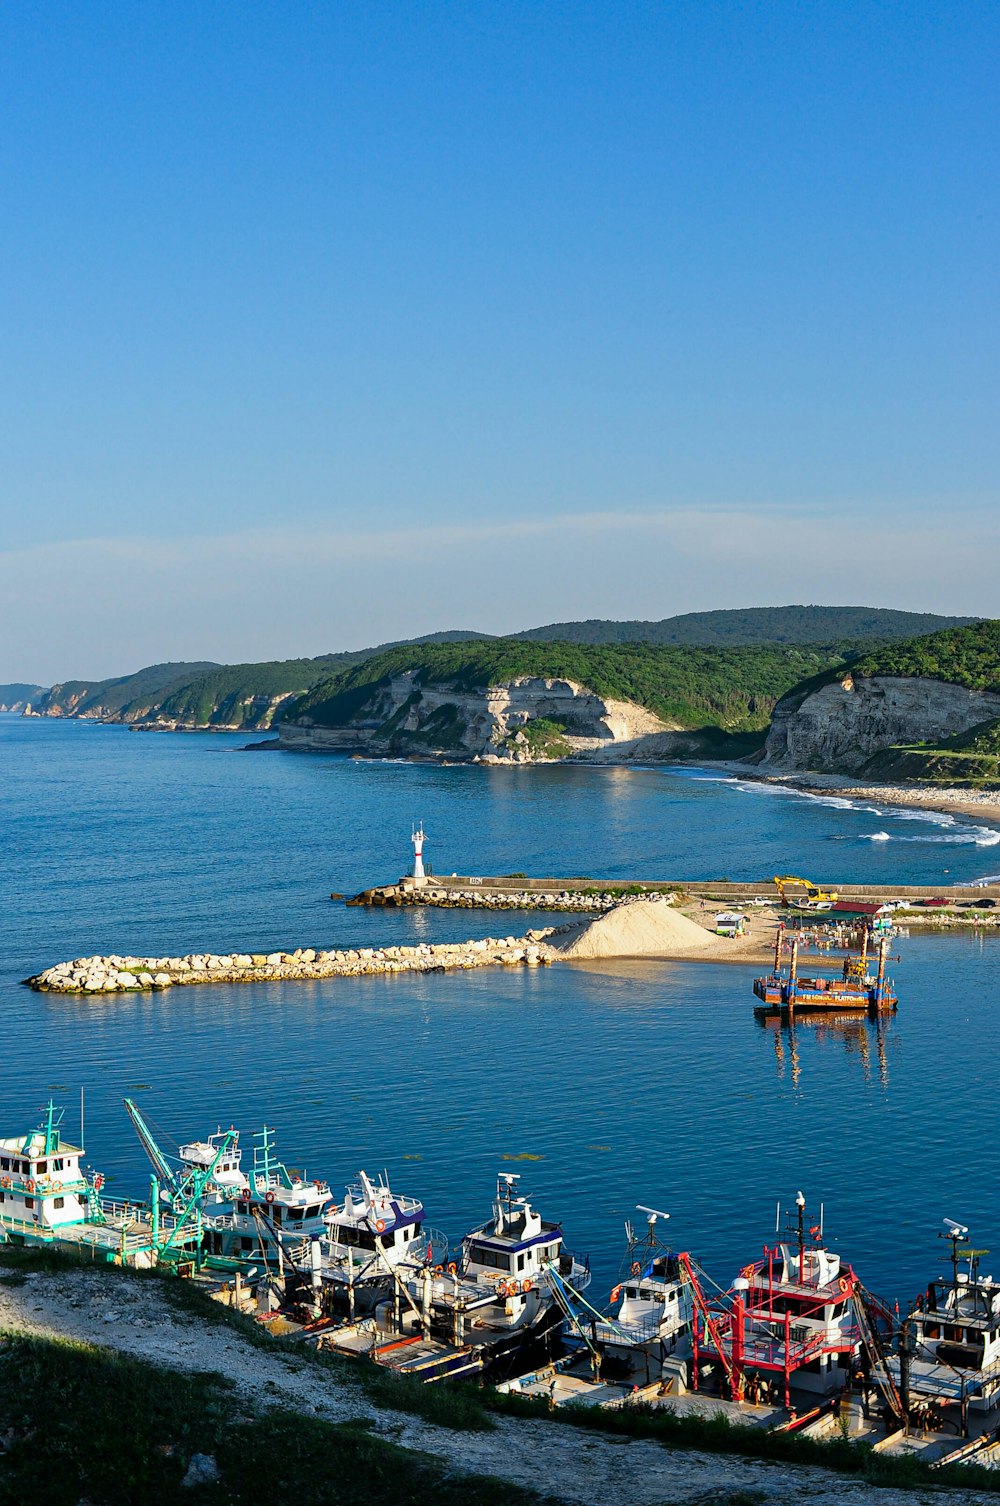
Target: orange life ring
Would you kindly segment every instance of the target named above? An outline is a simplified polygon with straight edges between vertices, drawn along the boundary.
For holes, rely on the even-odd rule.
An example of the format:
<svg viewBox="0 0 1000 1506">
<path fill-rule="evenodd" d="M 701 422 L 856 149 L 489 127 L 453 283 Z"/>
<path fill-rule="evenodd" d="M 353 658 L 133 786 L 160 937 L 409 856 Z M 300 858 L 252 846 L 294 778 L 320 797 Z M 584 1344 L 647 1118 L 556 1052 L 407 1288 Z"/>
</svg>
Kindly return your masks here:
<svg viewBox="0 0 1000 1506">
<path fill-rule="evenodd" d="M 12 1187 L 12 1181 L 10 1177 L 5 1175 L 0 1178 L 0 1184 L 3 1188 L 8 1189 Z"/>
<path fill-rule="evenodd" d="M 633 1262 L 631 1269 L 631 1274 L 637 1277 L 641 1275 L 641 1265 L 637 1262 Z"/>
<path fill-rule="evenodd" d="M 252 1194 L 250 1188 L 242 1188 L 238 1195 L 240 1199 L 248 1203 L 252 1200 Z"/>
<path fill-rule="evenodd" d="M 843 1276 L 839 1278 L 838 1286 L 839 1285 L 840 1292 L 845 1293 L 849 1292 L 851 1288 L 851 1284 L 849 1280 Z"/>
<path fill-rule="evenodd" d="M 377 1233 L 381 1233 L 385 1231 L 386 1225 L 384 1220 L 377 1220 L 375 1225 Z"/>
<path fill-rule="evenodd" d="M 275 1202 L 275 1195 L 273 1191 L 268 1191 L 265 1196 L 265 1199 L 269 1204 Z"/>
<path fill-rule="evenodd" d="M 613 1303 L 618 1301 L 620 1297 L 622 1289 L 621 1285 L 617 1285 L 611 1290 L 610 1294 L 609 1301 Z"/>
<path fill-rule="evenodd" d="M 521 1287 L 521 1291 L 526 1294 L 529 1293 L 532 1289 L 533 1284 L 530 1278 L 523 1280 Z"/>
<path fill-rule="evenodd" d="M 25 1182 L 25 1188 L 27 1192 L 32 1193 L 35 1191 L 35 1181 L 29 1178 Z"/>
<path fill-rule="evenodd" d="M 497 1292 L 500 1297 L 506 1298 L 509 1294 L 507 1282 L 501 1281 L 497 1287 Z"/>
<path fill-rule="evenodd" d="M 756 1268 L 752 1263 L 742 1268 L 740 1274 L 745 1279 L 752 1279 L 756 1272 Z"/>
<path fill-rule="evenodd" d="M 58 1194 L 62 1192 L 62 1185 L 60 1181 L 57 1180 L 52 1183 L 51 1190 L 52 1194 Z"/>
<path fill-rule="evenodd" d="M 439 1264 L 434 1267 L 433 1272 L 433 1276 L 439 1276 L 443 1275 L 444 1271 L 443 1265 Z"/>
<path fill-rule="evenodd" d="M 449 1262 L 447 1269 L 449 1274 L 453 1276 L 457 1274 L 458 1268 L 456 1262 Z"/>
</svg>

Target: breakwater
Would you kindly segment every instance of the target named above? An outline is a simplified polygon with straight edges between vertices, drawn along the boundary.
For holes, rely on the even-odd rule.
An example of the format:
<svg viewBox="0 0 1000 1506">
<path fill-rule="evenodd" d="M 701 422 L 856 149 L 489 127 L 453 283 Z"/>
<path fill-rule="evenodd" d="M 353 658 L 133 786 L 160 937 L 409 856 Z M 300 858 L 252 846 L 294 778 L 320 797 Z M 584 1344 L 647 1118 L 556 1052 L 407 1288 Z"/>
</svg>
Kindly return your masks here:
<svg viewBox="0 0 1000 1506">
<path fill-rule="evenodd" d="M 429 876 L 421 881 L 406 876 L 393 883 L 371 887 L 347 899 L 346 904 L 366 907 L 429 906 L 448 908 L 504 909 L 604 913 L 630 898 L 663 896 L 729 904 L 767 900 L 777 907 L 779 900 L 773 881 L 734 881 L 725 879 L 626 880 L 617 882 L 587 878 L 525 878 L 520 875 L 497 877 L 452 875 L 448 877 Z M 842 899 L 910 901 L 945 898 L 949 904 L 1000 899 L 1000 884 L 983 882 L 975 885 L 882 885 L 845 882 L 824 878 L 819 881 L 819 888 L 837 891 Z"/>
<path fill-rule="evenodd" d="M 192 954 L 182 957 L 92 956 L 58 964 L 23 981 L 35 991 L 65 994 L 96 995 L 164 990 L 174 986 L 216 983 L 245 983 L 320 979 L 414 972 L 438 972 L 494 966 L 542 966 L 553 960 L 554 950 L 545 944 L 546 932 L 533 932 L 524 937 L 490 938 L 453 944 L 426 944 L 340 950 L 297 949 L 291 952 L 212 954 Z"/>
<path fill-rule="evenodd" d="M 436 884 L 416 885 L 411 881 L 403 880 L 398 883 L 365 891 L 347 901 L 348 905 L 380 907 L 415 906 L 423 905 L 444 908 L 472 908 L 498 910 L 534 910 L 571 913 L 602 914 L 614 909 L 625 899 L 647 893 L 654 896 L 662 891 L 651 886 L 648 891 L 637 886 L 603 889 L 531 889 L 471 883 L 468 887 L 459 887 L 453 882 L 448 888 Z"/>
</svg>

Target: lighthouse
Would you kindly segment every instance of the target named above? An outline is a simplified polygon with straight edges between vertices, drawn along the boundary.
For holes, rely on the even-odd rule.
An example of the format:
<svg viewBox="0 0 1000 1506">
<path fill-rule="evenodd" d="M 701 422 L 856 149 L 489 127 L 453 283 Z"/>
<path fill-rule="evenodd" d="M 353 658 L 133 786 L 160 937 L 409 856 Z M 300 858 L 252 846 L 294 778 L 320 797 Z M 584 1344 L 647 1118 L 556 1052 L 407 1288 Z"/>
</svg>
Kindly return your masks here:
<svg viewBox="0 0 1000 1506">
<path fill-rule="evenodd" d="M 423 863 L 423 846 L 425 838 L 422 822 L 413 829 L 411 837 L 415 853 L 413 871 L 413 878 L 416 883 L 421 884 L 425 881 L 425 875 Z"/>
</svg>

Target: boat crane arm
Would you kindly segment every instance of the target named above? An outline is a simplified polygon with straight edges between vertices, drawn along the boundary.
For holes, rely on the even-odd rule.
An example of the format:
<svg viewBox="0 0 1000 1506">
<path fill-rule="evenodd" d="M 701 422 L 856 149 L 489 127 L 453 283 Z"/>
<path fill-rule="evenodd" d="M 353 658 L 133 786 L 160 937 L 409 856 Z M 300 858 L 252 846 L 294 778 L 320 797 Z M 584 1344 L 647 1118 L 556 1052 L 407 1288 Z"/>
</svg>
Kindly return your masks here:
<svg viewBox="0 0 1000 1506">
<path fill-rule="evenodd" d="M 202 1171 L 193 1171 L 181 1182 L 167 1169 L 173 1194 L 176 1223 L 174 1228 L 162 1246 L 162 1252 L 167 1251 L 182 1231 L 187 1234 L 189 1221 L 194 1213 L 200 1242 L 201 1221 L 197 1213 L 198 1205 L 206 1187 L 213 1177 L 220 1160 L 237 1141 L 237 1131 L 231 1129 L 223 1136 L 209 1167 Z"/>
<path fill-rule="evenodd" d="M 126 1097 L 123 1102 L 142 1144 L 159 1178 L 174 1195 L 180 1192 L 180 1184 L 178 1176 L 169 1164 L 159 1147 L 151 1130 L 134 1101 Z"/>
</svg>

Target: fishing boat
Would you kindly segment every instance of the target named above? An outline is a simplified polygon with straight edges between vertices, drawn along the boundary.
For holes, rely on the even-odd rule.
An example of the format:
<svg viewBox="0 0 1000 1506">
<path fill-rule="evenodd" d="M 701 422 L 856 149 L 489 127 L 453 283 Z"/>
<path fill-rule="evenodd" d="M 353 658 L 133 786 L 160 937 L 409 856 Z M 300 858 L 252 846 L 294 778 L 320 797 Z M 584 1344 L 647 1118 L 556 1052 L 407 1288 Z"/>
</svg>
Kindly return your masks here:
<svg viewBox="0 0 1000 1506">
<path fill-rule="evenodd" d="M 708 1299 L 696 1279 L 692 1288 L 697 1312 L 692 1345 L 692 1386 L 699 1389 L 704 1364 L 721 1365 L 728 1391 L 734 1401 L 778 1394 L 790 1408 L 793 1390 L 825 1398 L 841 1392 L 854 1371 L 869 1320 L 862 1312 L 862 1290 L 853 1269 L 825 1244 L 822 1210 L 818 1224 L 806 1229 L 804 1194 L 797 1192 L 794 1215 L 786 1225 L 785 1238 L 765 1250 L 764 1257 L 745 1266 L 720 1303 Z M 775 1231 L 779 1233 L 781 1212 L 779 1207 Z"/>
<path fill-rule="evenodd" d="M 860 1010 L 879 1013 L 896 1011 L 898 1001 L 892 983 L 885 973 L 888 940 L 883 936 L 879 942 L 877 972 L 869 974 L 867 960 L 867 930 L 864 935 L 860 952 L 845 958 L 840 976 L 800 976 L 798 970 L 799 937 L 793 932 L 790 943 L 790 957 L 787 972 L 783 972 L 781 962 L 783 935 L 779 928 L 775 946 L 774 963 L 770 974 L 754 980 L 753 992 L 762 1003 L 754 1008 L 758 1016 L 773 1014 L 790 1015 L 797 1011 L 841 1013 Z"/>
<path fill-rule="evenodd" d="M 447 1241 L 441 1233 L 426 1227 L 424 1206 L 418 1199 L 393 1193 L 386 1172 L 374 1183 L 362 1169 L 355 1184 L 348 1186 L 343 1204 L 330 1203 L 325 1214 L 325 1232 L 320 1242 L 321 1271 L 326 1307 L 346 1307 L 350 1317 L 371 1307 L 379 1294 L 391 1287 L 401 1271 L 414 1272 L 418 1266 L 447 1259 Z"/>
<path fill-rule="evenodd" d="M 197 1245 L 197 1230 L 193 1220 L 165 1213 L 154 1198 L 150 1203 L 102 1198 L 105 1176 L 83 1169 L 84 1147 L 68 1142 L 62 1135 L 63 1110 L 50 1101 L 38 1128 L 0 1141 L 0 1242 L 45 1247 L 138 1268 L 150 1268 L 165 1259 L 185 1259 Z"/>
<path fill-rule="evenodd" d="M 905 1408 L 931 1403 L 941 1406 L 957 1405 L 963 1415 L 967 1407 L 979 1412 L 990 1412 L 1000 1404 L 1000 1282 L 980 1274 L 979 1263 L 990 1251 L 970 1247 L 967 1227 L 948 1219 L 940 1237 L 951 1244 L 951 1276 L 932 1279 L 901 1329 L 897 1353 L 888 1358 L 888 1368 L 898 1388 Z"/>
<path fill-rule="evenodd" d="M 198 1223 L 201 1251 L 207 1264 L 221 1270 L 251 1263 L 279 1267 L 285 1250 L 326 1234 L 326 1211 L 333 1198 L 330 1186 L 325 1180 L 311 1180 L 287 1168 L 276 1156 L 272 1129 L 265 1126 L 255 1137 L 253 1169 L 243 1170 L 238 1130 L 232 1129 L 178 1147 L 176 1157 L 164 1152 L 149 1122 L 130 1098 L 124 1104 L 157 1176 L 161 1201 L 175 1210 L 187 1209 Z"/>
<path fill-rule="evenodd" d="M 677 1395 L 686 1388 L 694 1314 L 692 1290 L 684 1264 L 685 1259 L 665 1245 L 656 1232 L 657 1223 L 670 1215 L 640 1204 L 637 1210 L 647 1215 L 645 1234 L 638 1235 L 631 1220 L 626 1220 L 626 1251 L 619 1280 L 610 1292 L 608 1312 L 602 1313 L 561 1279 L 555 1290 L 567 1317 L 562 1341 L 568 1353 L 540 1369 L 500 1384 L 500 1390 L 528 1395 L 544 1395 L 556 1406 L 569 1403 L 614 1407 L 635 1390 L 652 1386 Z"/>
<path fill-rule="evenodd" d="M 463 1239 L 459 1261 L 423 1265 L 418 1271 L 396 1273 L 391 1296 L 379 1304 L 367 1337 L 351 1332 L 328 1338 L 328 1346 L 357 1353 L 360 1344 L 374 1361 L 424 1381 L 475 1375 L 500 1380 L 555 1352 L 565 1313 L 554 1292 L 560 1279 L 582 1292 L 591 1282 L 590 1266 L 565 1250 L 561 1225 L 544 1221 L 527 1198 L 517 1194 L 518 1174 L 500 1172 L 491 1219 Z"/>
</svg>

